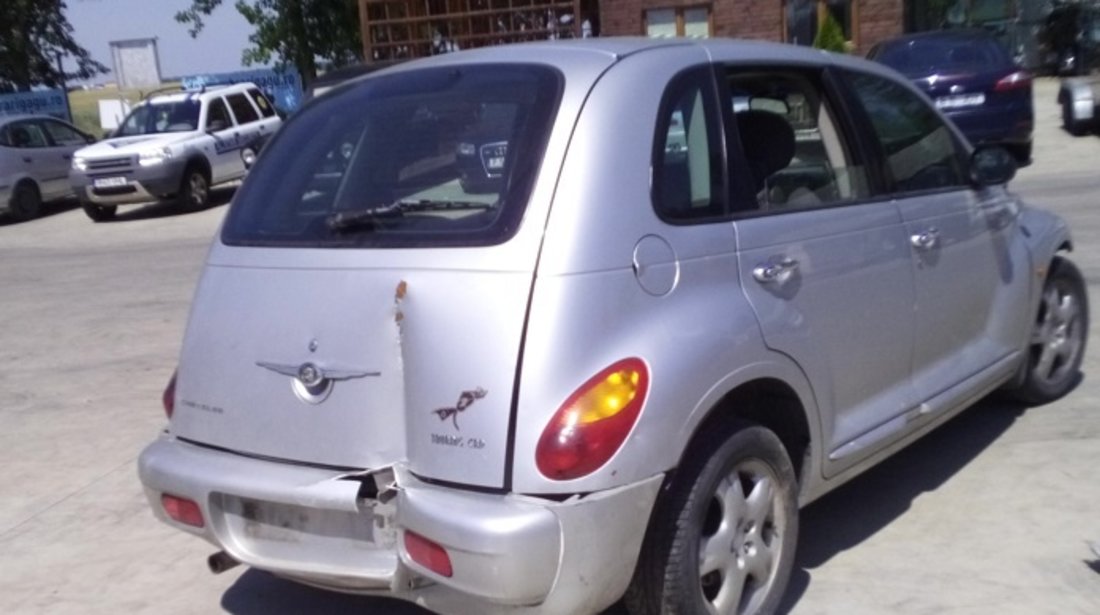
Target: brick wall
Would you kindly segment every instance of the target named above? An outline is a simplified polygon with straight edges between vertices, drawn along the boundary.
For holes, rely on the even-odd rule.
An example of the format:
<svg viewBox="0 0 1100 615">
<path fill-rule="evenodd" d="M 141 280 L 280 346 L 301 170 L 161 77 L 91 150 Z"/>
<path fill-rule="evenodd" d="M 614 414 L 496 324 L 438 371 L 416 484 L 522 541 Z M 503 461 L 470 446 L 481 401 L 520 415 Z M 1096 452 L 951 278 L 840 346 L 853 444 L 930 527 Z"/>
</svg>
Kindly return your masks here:
<svg viewBox="0 0 1100 615">
<path fill-rule="evenodd" d="M 713 0 L 710 4 L 714 36 L 783 41 L 783 0 Z M 698 0 L 600 0 L 601 34 L 605 36 L 633 36 L 644 35 L 644 11 L 649 9 L 699 6 L 709 4 Z M 903 0 L 852 0 L 859 3 L 858 12 L 859 53 L 864 53 L 877 42 L 901 34 L 903 30 Z"/>
</svg>

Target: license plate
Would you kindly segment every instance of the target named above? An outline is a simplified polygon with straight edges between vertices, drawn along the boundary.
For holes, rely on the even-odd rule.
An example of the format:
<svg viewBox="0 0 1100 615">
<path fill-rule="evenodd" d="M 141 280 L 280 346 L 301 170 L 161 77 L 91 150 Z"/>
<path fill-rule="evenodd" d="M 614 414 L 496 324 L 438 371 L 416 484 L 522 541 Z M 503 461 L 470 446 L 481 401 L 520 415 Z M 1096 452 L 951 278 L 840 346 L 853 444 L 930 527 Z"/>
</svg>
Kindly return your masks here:
<svg viewBox="0 0 1100 615">
<path fill-rule="evenodd" d="M 125 177 L 108 177 L 106 178 L 98 178 L 93 181 L 93 186 L 96 188 L 106 188 L 126 186 L 128 182 Z"/>
<path fill-rule="evenodd" d="M 975 94 L 959 95 L 940 97 L 935 100 L 935 104 L 937 108 L 946 110 L 963 108 L 983 105 L 985 101 L 985 94 Z"/>
</svg>

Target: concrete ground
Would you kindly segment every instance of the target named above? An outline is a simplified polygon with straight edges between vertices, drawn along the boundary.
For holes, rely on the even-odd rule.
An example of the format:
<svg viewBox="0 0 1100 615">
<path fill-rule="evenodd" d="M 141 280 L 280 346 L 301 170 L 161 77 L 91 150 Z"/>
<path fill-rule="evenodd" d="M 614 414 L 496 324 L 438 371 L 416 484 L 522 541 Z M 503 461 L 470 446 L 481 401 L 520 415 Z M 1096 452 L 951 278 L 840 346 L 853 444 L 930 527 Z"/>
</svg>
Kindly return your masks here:
<svg viewBox="0 0 1100 615">
<path fill-rule="evenodd" d="M 241 568 L 213 577 L 204 568 L 208 545 L 154 521 L 136 480 L 135 457 L 165 424 L 159 396 L 173 369 L 192 291 L 208 244 L 221 219 L 232 190 L 222 190 L 215 206 L 203 212 L 180 215 L 161 205 L 126 211 L 114 222 L 94 225 L 70 205 L 54 207 L 43 218 L 23 224 L 0 224 L 0 465 L 0 613 L 161 614 L 228 612 L 242 615 L 352 612 L 397 615 L 423 612 L 405 604 L 330 594 Z M 1085 543 L 1100 535 L 1100 340 L 1093 338 L 1084 368 L 1085 379 L 1074 393 L 1053 405 L 1024 411 L 987 401 L 875 469 L 804 510 L 798 563 L 784 610 L 791 614 L 1100 614 L 1100 565 Z M 1100 276 L 1100 137 L 1071 137 L 1060 130 L 1054 80 L 1038 82 L 1035 160 L 1011 185 L 1012 189 L 1068 218 L 1077 239 L 1076 259 L 1096 299 Z"/>
</svg>

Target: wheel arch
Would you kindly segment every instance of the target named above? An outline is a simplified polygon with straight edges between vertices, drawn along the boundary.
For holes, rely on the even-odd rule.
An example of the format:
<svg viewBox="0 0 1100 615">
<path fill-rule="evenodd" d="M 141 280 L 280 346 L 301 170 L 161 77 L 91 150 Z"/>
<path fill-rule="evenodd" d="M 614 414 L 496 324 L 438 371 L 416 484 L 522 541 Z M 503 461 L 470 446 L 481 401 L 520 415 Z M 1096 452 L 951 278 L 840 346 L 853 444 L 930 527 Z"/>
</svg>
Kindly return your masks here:
<svg viewBox="0 0 1100 615">
<path fill-rule="evenodd" d="M 738 371 L 714 387 L 697 408 L 689 422 L 677 467 L 681 467 L 703 438 L 715 430 L 729 430 L 747 422 L 770 429 L 780 439 L 794 468 L 800 491 L 804 495 L 814 491 L 810 487 L 818 481 L 821 475 L 819 447 L 821 426 L 811 388 L 803 373 L 793 361 L 784 357 L 774 363 L 758 364 Z"/>
<path fill-rule="evenodd" d="M 189 170 L 197 167 L 203 171 L 209 183 L 212 181 L 212 167 L 208 159 L 204 156 L 200 154 L 195 154 L 189 157 L 184 167 L 184 175 Z"/>
</svg>

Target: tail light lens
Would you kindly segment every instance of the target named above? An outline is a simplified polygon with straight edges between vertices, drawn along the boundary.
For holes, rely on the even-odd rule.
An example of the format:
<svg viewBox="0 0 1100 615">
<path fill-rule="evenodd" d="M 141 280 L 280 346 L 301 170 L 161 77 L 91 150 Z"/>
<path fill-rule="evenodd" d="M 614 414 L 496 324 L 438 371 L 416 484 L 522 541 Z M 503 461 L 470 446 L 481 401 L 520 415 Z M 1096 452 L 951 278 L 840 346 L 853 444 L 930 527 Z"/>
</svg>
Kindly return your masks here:
<svg viewBox="0 0 1100 615">
<path fill-rule="evenodd" d="M 440 545 L 416 533 L 406 530 L 404 534 L 404 542 L 406 550 L 413 561 L 442 576 L 449 578 L 453 573 L 452 565 L 446 550 Z"/>
<path fill-rule="evenodd" d="M 204 527 L 204 522 L 201 510 L 197 503 L 191 500 L 168 494 L 162 494 L 161 500 L 162 506 L 166 514 L 172 519 L 180 523 L 199 528 Z"/>
<path fill-rule="evenodd" d="M 1000 79 L 995 85 L 994 89 L 999 92 L 1030 88 L 1032 85 L 1032 76 L 1026 71 L 1016 71 Z"/>
<path fill-rule="evenodd" d="M 177 375 L 178 371 L 174 371 L 162 395 L 162 402 L 167 418 L 171 420 L 174 410 L 175 394 Z"/>
<path fill-rule="evenodd" d="M 636 422 L 648 391 L 648 371 L 644 362 L 637 358 L 628 358 L 615 363 L 592 377 L 574 392 L 553 416 L 543 431 L 536 449 L 536 462 L 540 473 L 553 480 L 569 480 L 590 474 L 606 463 L 620 448 Z"/>
</svg>

